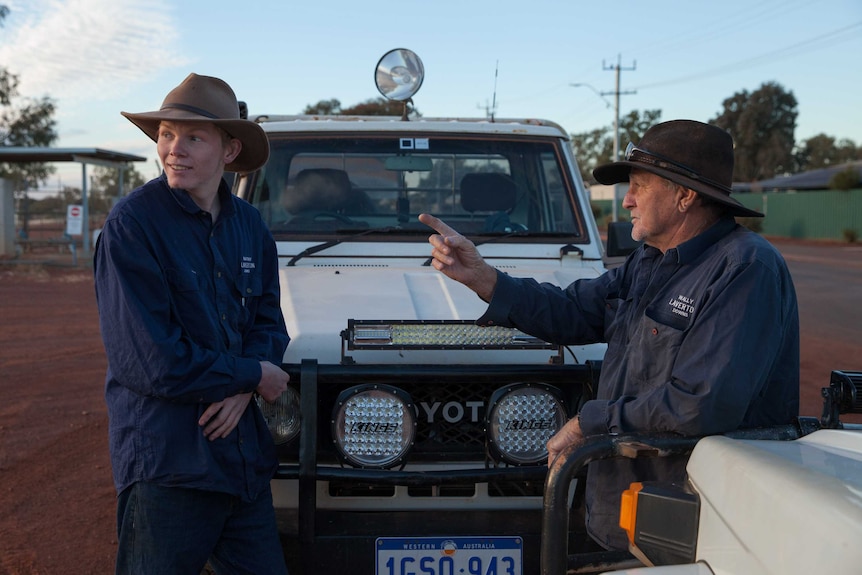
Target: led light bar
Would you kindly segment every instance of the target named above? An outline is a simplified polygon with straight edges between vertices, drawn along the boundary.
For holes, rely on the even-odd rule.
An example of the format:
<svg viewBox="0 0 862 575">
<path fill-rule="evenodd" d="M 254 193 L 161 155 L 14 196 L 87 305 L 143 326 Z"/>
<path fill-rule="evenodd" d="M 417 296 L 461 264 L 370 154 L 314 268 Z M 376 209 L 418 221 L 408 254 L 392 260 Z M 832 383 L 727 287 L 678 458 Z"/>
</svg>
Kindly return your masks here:
<svg viewBox="0 0 862 575">
<path fill-rule="evenodd" d="M 341 334 L 349 350 L 368 349 L 554 349 L 558 347 L 513 328 L 494 326 L 482 327 L 469 320 L 352 320 L 348 321 L 348 329 Z"/>
</svg>

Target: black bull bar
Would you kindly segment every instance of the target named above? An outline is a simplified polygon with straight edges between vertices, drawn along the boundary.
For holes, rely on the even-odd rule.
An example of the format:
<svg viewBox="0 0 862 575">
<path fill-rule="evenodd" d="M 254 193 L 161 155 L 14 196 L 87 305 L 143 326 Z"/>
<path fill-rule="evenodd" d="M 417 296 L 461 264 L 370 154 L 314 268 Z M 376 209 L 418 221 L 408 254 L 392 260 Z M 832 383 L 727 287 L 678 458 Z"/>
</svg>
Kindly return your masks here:
<svg viewBox="0 0 862 575">
<path fill-rule="evenodd" d="M 300 407 L 302 414 L 298 464 L 280 464 L 274 478 L 299 480 L 299 541 L 310 547 L 316 538 L 316 482 L 320 480 L 352 479 L 407 486 L 438 485 L 468 480 L 480 482 L 503 478 L 516 481 L 545 479 L 540 546 L 542 575 L 563 575 L 567 573 L 596 573 L 614 568 L 631 567 L 631 554 L 613 552 L 569 555 L 567 550 L 569 512 L 568 495 L 571 482 L 592 461 L 621 457 L 663 457 L 690 453 L 700 438 L 669 435 L 617 435 L 588 437 L 580 444 L 568 447 L 557 457 L 549 468 L 544 465 L 427 472 L 321 467 L 317 465 L 317 385 L 320 380 L 346 382 L 369 376 L 379 382 L 396 382 L 404 378 L 431 379 L 463 377 L 466 369 L 473 378 L 503 378 L 511 375 L 511 366 L 419 366 L 399 365 L 394 371 L 391 366 L 321 365 L 315 360 L 304 360 L 299 364 L 282 365 L 292 378 L 300 378 Z M 801 417 L 796 423 L 767 428 L 734 431 L 723 435 L 737 439 L 790 440 L 799 438 L 822 427 L 817 419 Z M 587 365 L 531 367 L 528 371 L 538 373 L 551 382 L 556 378 L 595 389 L 601 362 L 588 362 Z"/>
</svg>

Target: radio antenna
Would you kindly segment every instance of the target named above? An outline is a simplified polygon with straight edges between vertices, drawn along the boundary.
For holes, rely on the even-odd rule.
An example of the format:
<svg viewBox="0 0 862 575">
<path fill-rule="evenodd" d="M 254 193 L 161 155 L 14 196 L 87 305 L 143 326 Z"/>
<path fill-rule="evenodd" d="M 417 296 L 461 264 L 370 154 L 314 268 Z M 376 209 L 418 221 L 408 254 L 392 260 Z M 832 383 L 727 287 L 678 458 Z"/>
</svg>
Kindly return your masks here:
<svg viewBox="0 0 862 575">
<path fill-rule="evenodd" d="M 477 104 L 477 108 L 484 109 L 486 117 L 488 117 L 492 123 L 494 122 L 496 107 L 497 76 L 498 76 L 499 61 L 498 60 L 495 69 L 494 88 L 492 98 L 492 102 L 489 107 L 487 100 L 483 106 Z"/>
<path fill-rule="evenodd" d="M 491 113 L 491 120 L 493 123 L 496 109 L 496 99 L 497 81 L 499 64 L 499 60 L 496 61 L 495 69 L 494 88 L 492 100 Z"/>
</svg>

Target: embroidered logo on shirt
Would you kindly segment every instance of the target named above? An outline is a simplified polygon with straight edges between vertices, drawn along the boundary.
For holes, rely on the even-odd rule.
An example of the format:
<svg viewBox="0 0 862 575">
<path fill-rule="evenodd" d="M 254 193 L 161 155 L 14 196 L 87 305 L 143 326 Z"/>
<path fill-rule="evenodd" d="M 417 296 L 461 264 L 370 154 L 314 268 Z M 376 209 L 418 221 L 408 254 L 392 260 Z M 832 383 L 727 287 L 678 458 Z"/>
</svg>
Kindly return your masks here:
<svg viewBox="0 0 862 575">
<path fill-rule="evenodd" d="M 694 303 L 694 299 L 679 294 L 676 299 L 671 299 L 668 303 L 673 313 L 681 316 L 687 319 L 695 312 Z"/>
<path fill-rule="evenodd" d="M 243 273 L 248 274 L 256 268 L 256 264 L 253 262 L 251 257 L 247 256 L 242 256 L 241 267 Z"/>
</svg>

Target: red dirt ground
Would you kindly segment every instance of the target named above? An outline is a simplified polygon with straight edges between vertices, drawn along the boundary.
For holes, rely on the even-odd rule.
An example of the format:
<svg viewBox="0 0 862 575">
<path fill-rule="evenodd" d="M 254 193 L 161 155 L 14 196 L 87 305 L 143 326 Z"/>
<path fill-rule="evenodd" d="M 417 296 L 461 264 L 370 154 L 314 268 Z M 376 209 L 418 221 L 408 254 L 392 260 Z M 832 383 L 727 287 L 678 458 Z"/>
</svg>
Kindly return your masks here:
<svg viewBox="0 0 862 575">
<path fill-rule="evenodd" d="M 106 363 L 99 334 L 91 269 L 80 267 L 5 265 L 0 260 L 0 575 L 102 574 L 112 572 L 117 543 L 115 529 L 115 494 L 111 479 L 107 445 L 107 418 L 102 391 Z M 858 344 L 805 337 L 803 329 L 802 352 L 802 415 L 821 416 L 820 388 L 827 385 L 831 369 L 852 367 L 846 361 L 858 362 Z"/>
</svg>

